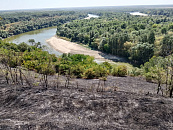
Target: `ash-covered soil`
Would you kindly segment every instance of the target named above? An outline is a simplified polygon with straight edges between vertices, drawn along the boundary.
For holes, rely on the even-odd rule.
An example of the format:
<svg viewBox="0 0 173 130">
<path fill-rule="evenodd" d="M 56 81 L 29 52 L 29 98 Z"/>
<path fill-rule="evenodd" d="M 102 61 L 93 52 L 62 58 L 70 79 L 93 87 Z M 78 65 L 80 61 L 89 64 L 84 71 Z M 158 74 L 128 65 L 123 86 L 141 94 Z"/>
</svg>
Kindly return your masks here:
<svg viewBox="0 0 173 130">
<path fill-rule="evenodd" d="M 98 129 L 103 130 L 109 129 L 114 130 L 146 130 L 144 129 L 153 130 L 173 130 L 173 99 L 163 97 L 155 94 L 156 92 L 157 84 L 149 83 L 141 79 L 132 77 L 114 77 L 110 76 L 106 82 L 100 82 L 97 80 L 74 79 L 70 81 L 69 87 L 64 87 L 64 81 L 59 80 L 58 87 L 56 87 L 53 81 L 53 77 L 49 77 L 49 85 L 48 89 L 40 85 L 30 87 L 26 85 L 7 85 L 5 79 L 1 75 L 0 80 L 0 130 L 9 130 L 13 129 L 18 130 L 68 130 Z M 106 88 L 113 86 L 118 89 L 114 90 L 104 89 L 104 92 L 100 91 L 102 89 L 98 89 L 98 86 L 102 86 Z"/>
</svg>

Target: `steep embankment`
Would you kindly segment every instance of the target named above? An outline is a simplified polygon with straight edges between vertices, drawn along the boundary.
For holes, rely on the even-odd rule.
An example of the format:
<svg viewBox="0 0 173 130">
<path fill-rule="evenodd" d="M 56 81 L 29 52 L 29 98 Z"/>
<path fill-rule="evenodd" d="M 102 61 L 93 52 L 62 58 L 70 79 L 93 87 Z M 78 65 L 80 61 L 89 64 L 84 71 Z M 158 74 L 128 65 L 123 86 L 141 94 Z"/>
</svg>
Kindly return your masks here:
<svg viewBox="0 0 173 130">
<path fill-rule="evenodd" d="M 126 77 L 121 78 L 115 77 L 108 77 L 108 81 L 106 81 L 106 85 L 109 86 L 114 84 L 118 87 L 118 91 L 97 92 L 95 88 L 99 85 L 97 80 L 91 80 L 75 79 L 71 81 L 69 87 L 65 89 L 64 85 L 63 76 L 60 81 L 59 87 L 55 89 L 55 83 L 46 90 L 41 86 L 30 87 L 17 85 L 7 85 L 5 82 L 4 77 L 0 77 L 0 129 L 6 130 L 9 129 L 17 129 L 21 130 L 26 129 L 30 130 L 35 129 L 45 130 L 50 129 L 96 129 L 136 129 L 134 130 L 143 129 L 148 129 L 152 130 L 161 129 L 173 129 L 173 100 L 165 98 L 151 94 L 147 95 L 145 90 L 151 87 L 151 93 L 154 92 L 155 85 L 151 83 L 146 83 L 146 82 L 136 78 Z M 52 84 L 53 77 L 49 77 L 49 82 L 50 80 Z M 140 91 L 143 87 L 145 91 Z M 126 88 L 123 92 L 123 88 Z"/>
</svg>

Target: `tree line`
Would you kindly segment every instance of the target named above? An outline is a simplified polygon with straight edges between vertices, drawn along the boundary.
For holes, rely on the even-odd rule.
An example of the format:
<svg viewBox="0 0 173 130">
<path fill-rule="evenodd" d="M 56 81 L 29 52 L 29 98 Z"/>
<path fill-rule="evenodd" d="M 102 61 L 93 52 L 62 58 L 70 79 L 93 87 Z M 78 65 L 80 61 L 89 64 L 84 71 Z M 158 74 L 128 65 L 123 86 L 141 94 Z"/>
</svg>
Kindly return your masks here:
<svg viewBox="0 0 173 130">
<path fill-rule="evenodd" d="M 37 11 L 39 12 L 6 12 L 2 13 L 1 11 L 0 15 L 2 18 L 0 21 L 0 38 L 6 38 L 10 36 L 19 34 L 30 31 L 48 27 L 60 25 L 73 20 L 86 17 L 88 15 L 86 15 L 82 13 L 76 13 L 73 11 L 45 11 L 41 12 Z"/>
</svg>

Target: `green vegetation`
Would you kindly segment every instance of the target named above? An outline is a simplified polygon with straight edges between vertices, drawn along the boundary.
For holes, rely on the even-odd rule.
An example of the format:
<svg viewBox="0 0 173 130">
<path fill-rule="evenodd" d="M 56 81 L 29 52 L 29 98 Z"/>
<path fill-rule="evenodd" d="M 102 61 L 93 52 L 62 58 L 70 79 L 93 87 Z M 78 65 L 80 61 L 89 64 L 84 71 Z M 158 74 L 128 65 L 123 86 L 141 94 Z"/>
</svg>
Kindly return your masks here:
<svg viewBox="0 0 173 130">
<path fill-rule="evenodd" d="M 124 76 L 128 75 L 133 76 L 144 76 L 148 82 L 156 82 L 158 85 L 157 93 L 161 92 L 164 95 L 172 97 L 173 91 L 173 67 L 172 63 L 173 59 L 173 23 L 172 25 L 173 17 L 173 9 L 163 9 L 159 8 L 157 9 L 143 8 L 139 9 L 137 8 L 117 9 L 113 8 L 101 9 L 81 9 L 74 11 L 70 10 L 62 11 L 47 11 L 39 12 L 41 11 L 25 12 L 0 12 L 0 48 L 1 62 L 10 68 L 15 68 L 20 66 L 44 75 L 45 83 L 47 82 L 47 76 L 56 74 L 65 75 L 67 78 L 72 77 L 90 79 L 97 78 L 106 79 L 107 75 L 120 76 Z M 112 65 L 107 62 L 100 64 L 95 63 L 93 57 L 79 54 L 71 55 L 73 54 L 63 54 L 60 58 L 43 50 L 40 42 L 36 43 L 34 39 L 29 39 L 30 46 L 25 43 L 21 43 L 18 45 L 7 43 L 1 40 L 10 36 L 42 28 L 50 27 L 51 26 L 57 26 L 57 35 L 64 39 L 79 43 L 92 49 L 99 50 L 105 53 L 124 57 L 128 59 L 130 63 L 141 68 L 129 66 L 124 63 L 116 63 Z M 150 15 L 148 16 L 133 16 L 128 12 L 134 12 L 136 11 Z M 99 15 L 99 18 L 84 19 L 88 13 Z"/>
<path fill-rule="evenodd" d="M 12 43 L 8 43 L 1 41 L 0 40 L 0 44 L 1 50 L 0 48 L 1 59 L 1 63 L 2 63 L 12 68 L 17 68 L 15 67 L 21 66 L 25 68 L 47 76 L 48 75 L 53 75 L 57 73 L 61 75 L 70 75 L 71 77 L 92 79 L 97 78 L 106 77 L 111 74 L 113 70 L 111 65 L 107 62 L 101 63 L 103 64 L 98 64 L 95 62 L 93 57 L 87 55 L 77 54 L 73 55 L 69 54 L 64 54 L 60 57 L 59 58 L 57 57 L 53 54 L 49 54 L 48 52 L 41 50 L 41 45 L 37 47 L 38 43 L 36 43 L 32 40 L 29 40 L 35 43 L 34 44 L 33 46 L 30 46 L 25 43 L 21 43 L 18 45 Z M 127 75 L 127 71 L 126 67 L 124 70 L 124 66 L 118 66 L 118 74 L 115 76 L 123 76 Z"/>
<path fill-rule="evenodd" d="M 30 31 L 39 29 L 44 28 L 60 25 L 67 22 L 71 21 L 75 19 L 82 18 L 86 17 L 88 15 L 81 13 L 76 13 L 73 11 L 41 11 L 43 12 L 37 11 L 33 11 L 29 12 L 29 11 L 22 12 L 18 11 L 20 12 L 15 11 L 17 12 L 0 12 L 0 16 L 2 17 L 0 20 L 0 38 L 6 38 L 10 36 L 19 34 Z"/>
<path fill-rule="evenodd" d="M 125 76 L 127 75 L 127 67 L 123 65 L 122 66 L 118 66 L 113 68 L 112 73 L 113 76 L 122 76 L 120 77 Z"/>
<path fill-rule="evenodd" d="M 94 19 L 95 18 L 79 20 L 75 20 L 71 22 L 60 25 L 57 28 L 57 35 L 62 37 L 66 37 L 72 41 L 81 43 L 85 44 L 94 49 L 102 51 L 110 54 L 122 56 L 128 58 L 133 64 L 138 65 L 144 64 L 146 62 L 154 55 L 167 55 L 173 52 L 169 51 L 173 49 L 169 47 L 170 43 L 168 43 L 166 39 L 170 39 L 172 30 L 172 20 L 173 20 L 172 16 L 168 17 L 169 16 L 148 16 L 144 17 L 140 16 L 133 16 L 126 12 L 130 9 L 124 10 L 116 10 L 112 9 L 112 11 L 93 11 L 93 13 L 101 15 L 99 16 L 101 17 Z M 162 39 L 157 39 L 161 37 L 165 37 Z M 164 51 L 167 50 L 167 52 Z"/>
<path fill-rule="evenodd" d="M 162 94 L 169 95 L 171 97 L 172 97 L 173 91 L 173 65 L 172 63 L 173 59 L 173 55 L 170 55 L 164 58 L 162 57 L 153 57 L 147 62 L 142 66 L 141 65 L 142 70 L 142 74 L 146 77 L 146 80 L 151 82 L 152 81 L 157 82 L 158 86 L 157 93 L 162 92 Z M 163 85 L 166 88 L 164 89 L 163 90 Z"/>
<path fill-rule="evenodd" d="M 131 9 L 117 11 L 112 9 L 112 11 L 97 11 L 92 13 L 98 14 L 100 17 L 96 19 L 92 18 L 91 19 L 75 20 L 69 23 L 66 23 L 57 27 L 57 35 L 64 37 L 66 37 L 72 41 L 81 43 L 87 45 L 92 48 L 109 54 L 122 56 L 128 58 L 130 62 L 137 66 L 141 65 L 141 68 L 132 68 L 128 74 L 132 76 L 138 76 L 140 75 L 145 77 L 147 81 L 152 82 L 156 82 L 158 85 L 157 93 L 162 92 L 162 95 L 167 95 L 172 98 L 173 88 L 173 71 L 172 67 L 173 41 L 172 35 L 173 27 L 172 23 L 173 19 L 172 15 L 173 13 L 173 9 L 141 9 L 141 12 L 149 14 L 150 15 L 145 17 L 139 16 L 132 16 L 126 12 Z M 123 76 L 127 75 L 127 67 L 122 65 L 121 66 L 112 67 L 111 75 L 116 76 Z M 93 77 L 95 70 L 92 68 L 87 70 L 86 75 L 89 77 Z M 167 86 L 164 88 L 162 87 Z"/>
</svg>

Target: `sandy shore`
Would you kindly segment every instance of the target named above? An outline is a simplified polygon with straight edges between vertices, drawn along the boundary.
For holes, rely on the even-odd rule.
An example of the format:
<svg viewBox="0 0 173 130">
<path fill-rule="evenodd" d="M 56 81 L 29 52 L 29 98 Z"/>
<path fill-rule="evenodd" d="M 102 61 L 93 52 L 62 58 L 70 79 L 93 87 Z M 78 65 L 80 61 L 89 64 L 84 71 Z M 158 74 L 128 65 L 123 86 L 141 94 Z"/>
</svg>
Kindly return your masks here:
<svg viewBox="0 0 173 130">
<path fill-rule="evenodd" d="M 49 39 L 45 41 L 50 45 L 56 50 L 63 53 L 79 54 L 89 55 L 92 56 L 97 60 L 105 61 L 116 60 L 120 60 L 120 61 L 124 59 L 115 56 L 109 55 L 107 55 L 99 51 L 97 51 L 91 50 L 80 45 L 72 42 L 67 41 L 56 36 L 54 36 Z"/>
</svg>

